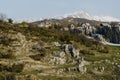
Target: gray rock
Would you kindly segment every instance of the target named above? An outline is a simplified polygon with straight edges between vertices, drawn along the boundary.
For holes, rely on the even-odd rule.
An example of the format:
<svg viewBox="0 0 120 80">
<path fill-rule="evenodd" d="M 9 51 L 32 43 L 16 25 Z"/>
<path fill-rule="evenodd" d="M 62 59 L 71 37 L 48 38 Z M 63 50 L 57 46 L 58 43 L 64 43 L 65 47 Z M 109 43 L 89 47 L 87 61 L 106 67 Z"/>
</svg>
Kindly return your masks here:
<svg viewBox="0 0 120 80">
<path fill-rule="evenodd" d="M 79 71 L 77 72 L 85 73 L 87 70 L 87 68 L 82 66 L 78 66 L 77 70 Z"/>
<path fill-rule="evenodd" d="M 108 41 L 114 43 L 120 44 L 120 26 L 118 25 L 112 26 L 108 24 L 101 24 L 101 26 L 97 28 L 97 31 L 95 31 L 99 34 L 104 35 L 105 39 L 106 37 Z"/>
<path fill-rule="evenodd" d="M 81 64 L 82 61 L 84 61 L 84 59 L 85 58 L 81 57 L 77 59 L 77 63 L 80 64 Z"/>
<path fill-rule="evenodd" d="M 77 27 L 76 27 L 73 25 L 71 25 L 69 29 L 70 29 L 71 32 L 78 34 L 91 35 L 93 32 L 94 34 L 96 30 L 94 26 L 92 26 L 88 23 L 85 23 L 81 24 L 81 26 Z"/>
<path fill-rule="evenodd" d="M 60 46 L 62 45 L 58 42 L 52 42 L 52 45 L 60 47 L 58 46 Z"/>
<path fill-rule="evenodd" d="M 66 63 L 66 59 L 64 58 L 56 57 L 54 57 L 50 59 L 49 62 L 49 63 L 53 64 L 57 64 L 55 65 L 60 64 L 65 64 Z"/>
<path fill-rule="evenodd" d="M 87 70 L 88 69 L 84 66 L 89 64 L 89 62 L 85 61 L 83 57 L 81 57 L 77 59 L 77 68 L 78 72 L 85 73 Z"/>
<path fill-rule="evenodd" d="M 64 52 L 60 52 L 59 55 L 59 56 L 63 58 L 64 56 L 65 58 L 65 53 Z"/>
<path fill-rule="evenodd" d="M 71 24 L 67 27 L 69 27 L 69 30 L 74 30 L 75 28 L 74 24 Z"/>
<path fill-rule="evenodd" d="M 101 66 L 97 67 L 96 66 L 95 70 L 101 72 L 103 72 L 105 69 L 105 67 Z"/>
<path fill-rule="evenodd" d="M 104 26 L 111 27 L 111 25 L 107 23 L 102 23 L 99 25 Z"/>
<path fill-rule="evenodd" d="M 68 31 L 70 29 L 68 27 L 64 27 L 63 29 L 64 31 Z"/>
<path fill-rule="evenodd" d="M 103 37 L 103 35 L 99 34 L 91 34 L 91 38 L 92 37 L 98 41 L 103 41 L 104 43 L 105 39 Z"/>
<path fill-rule="evenodd" d="M 61 57 L 61 58 L 65 57 L 65 52 L 61 51 L 63 52 L 57 51 L 53 51 L 52 55 L 53 54 L 55 56 Z"/>
<path fill-rule="evenodd" d="M 79 50 L 76 49 L 73 45 L 69 44 L 63 44 L 61 47 L 62 50 L 69 55 L 73 57 L 78 57 L 79 55 Z"/>
</svg>

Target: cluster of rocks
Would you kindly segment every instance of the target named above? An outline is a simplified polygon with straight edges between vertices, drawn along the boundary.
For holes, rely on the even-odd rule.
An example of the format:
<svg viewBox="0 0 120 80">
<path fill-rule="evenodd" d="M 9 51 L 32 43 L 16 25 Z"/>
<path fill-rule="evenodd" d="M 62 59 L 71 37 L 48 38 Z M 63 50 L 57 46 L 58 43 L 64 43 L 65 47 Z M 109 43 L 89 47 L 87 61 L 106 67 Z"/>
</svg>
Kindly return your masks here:
<svg viewBox="0 0 120 80">
<path fill-rule="evenodd" d="M 65 57 L 65 52 L 61 51 L 53 51 L 52 55 L 53 54 L 55 56 L 63 58 Z"/>
<path fill-rule="evenodd" d="M 52 42 L 53 47 L 54 46 L 57 46 L 58 47 L 62 45 L 58 42 Z"/>
<path fill-rule="evenodd" d="M 62 64 L 66 63 L 67 59 L 68 59 L 67 56 L 72 57 L 77 57 L 75 58 L 79 57 L 79 50 L 75 48 L 72 44 L 64 44 L 60 46 L 59 45 L 61 44 L 58 45 L 58 43 L 56 41 L 57 45 L 55 46 L 58 46 L 60 47 L 61 51 L 53 51 L 52 54 L 54 57 L 49 60 L 50 63 L 58 64 Z"/>
<path fill-rule="evenodd" d="M 89 23 L 82 23 L 81 25 L 76 27 L 77 26 L 72 25 L 74 24 L 69 25 L 69 29 L 72 33 L 85 35 L 89 36 L 93 38 L 98 41 L 104 41 L 106 40 L 102 37 L 104 36 L 98 33 L 97 32 L 97 27 L 96 29 L 93 25 L 92 27 Z"/>
<path fill-rule="evenodd" d="M 100 35 L 96 35 L 94 36 L 97 37 L 95 36 L 99 37 L 97 39 L 103 40 L 103 37 L 104 35 L 105 40 L 107 37 L 107 40 L 113 43 L 118 43 L 119 45 L 120 41 L 120 35 L 119 37 L 120 33 L 120 23 L 117 23 L 113 24 L 115 23 L 111 24 L 113 23 L 103 22 L 89 21 L 84 20 L 86 21 L 76 20 L 74 22 L 74 19 L 70 19 L 70 22 L 68 18 L 68 20 L 69 24 L 66 24 L 69 26 L 60 27 L 60 30 L 69 31 L 71 31 L 73 33 L 87 35 L 91 36 L 91 34 L 96 34 L 100 34 Z M 49 27 L 53 25 L 51 24 L 60 24 L 58 25 L 62 24 L 58 21 L 60 20 L 56 21 L 58 20 L 45 20 L 41 22 L 35 22 L 40 25 L 37 26 L 44 26 Z M 76 24 L 71 23 L 72 21 Z M 103 36 L 101 36 L 100 36 L 101 34 Z"/>
<path fill-rule="evenodd" d="M 111 25 L 110 23 L 101 23 L 98 27 L 98 24 L 96 28 L 95 26 L 97 25 L 94 26 L 89 23 L 82 23 L 78 26 L 73 25 L 75 24 L 70 24 L 67 26 L 62 28 L 62 30 L 68 31 L 68 30 L 72 32 L 72 33 L 79 34 L 87 35 L 93 37 L 98 40 L 101 41 L 103 40 L 103 42 L 106 38 L 107 40 L 108 41 L 114 43 L 118 43 L 119 45 L 120 41 L 120 35 L 119 37 L 120 33 L 120 24 Z M 103 37 L 104 35 L 104 39 Z"/>
<path fill-rule="evenodd" d="M 77 65 L 77 70 L 82 73 L 85 73 L 87 70 L 88 69 L 84 66 L 89 64 L 88 63 L 88 62 L 85 61 L 83 57 L 81 57 L 77 59 L 77 63 L 78 67 Z"/>
<path fill-rule="evenodd" d="M 49 63 L 54 65 L 65 64 L 66 62 L 66 58 L 57 57 L 53 57 L 49 59 L 48 58 Z"/>
<path fill-rule="evenodd" d="M 70 31 L 74 33 L 79 34 L 88 35 L 94 38 L 95 39 L 99 40 L 100 41 L 105 41 L 106 38 L 107 40 L 108 41 L 114 43 L 115 43 L 119 44 L 120 42 L 120 35 L 119 37 L 120 33 L 120 24 L 111 25 L 110 23 L 102 23 L 97 27 L 92 26 L 88 23 L 84 23 L 79 26 L 75 26 L 72 24 L 68 26 Z"/>
<path fill-rule="evenodd" d="M 82 72 L 80 73 L 85 73 L 87 70 L 88 69 L 84 66 L 90 64 L 88 62 L 83 59 L 85 58 L 78 56 L 80 55 L 79 51 L 76 47 L 71 44 L 64 44 L 60 46 L 61 45 L 57 42 L 54 43 L 58 44 L 55 46 L 59 46 L 62 51 L 53 51 L 52 54 L 54 57 L 53 56 L 50 60 L 49 58 L 49 63 L 56 64 L 61 64 L 59 65 L 67 63 L 67 60 L 68 62 L 70 58 L 71 62 L 71 64 L 75 64 L 76 65 L 72 67 L 68 67 L 66 68 L 61 70 L 60 68 L 60 71 L 58 69 L 58 73 L 59 72 L 63 71 L 61 72 L 65 71 L 69 71 L 67 72 L 73 71 Z M 75 60 L 71 60 L 72 58 Z"/>
<path fill-rule="evenodd" d="M 77 26 L 77 27 L 72 24 L 69 26 L 69 30 L 74 33 L 86 35 L 90 35 L 94 33 L 95 33 L 96 29 L 93 25 L 92 27 L 89 23 L 84 23 L 82 24 L 80 25 L 82 26 Z"/>
<path fill-rule="evenodd" d="M 105 68 L 106 67 L 100 66 L 99 66 L 95 68 L 95 70 L 100 72 L 104 72 Z"/>
<path fill-rule="evenodd" d="M 101 23 L 101 26 L 97 28 L 97 33 L 102 34 L 100 35 L 104 35 L 104 37 L 108 39 L 109 42 L 120 44 L 120 25 L 117 25 L 113 26 L 107 23 L 103 23 L 102 25 Z"/>
<path fill-rule="evenodd" d="M 66 68 L 61 69 L 63 70 L 60 69 L 60 71 L 65 71 L 69 72 L 73 71 L 82 73 L 86 73 L 87 69 L 85 66 L 86 65 L 90 64 L 86 61 L 85 61 L 83 57 L 81 57 L 77 59 L 77 62 L 75 66 L 71 66 Z"/>
<path fill-rule="evenodd" d="M 79 26 L 76 26 L 72 24 L 68 26 L 69 30 L 73 33 L 87 35 L 94 38 L 95 39 L 99 40 L 100 41 L 105 41 L 106 38 L 107 40 L 108 41 L 114 43 L 115 43 L 119 44 L 120 42 L 120 25 L 119 24 L 115 24 L 114 26 L 109 23 L 102 23 L 97 27 L 92 26 L 88 23 L 84 23 Z"/>
<path fill-rule="evenodd" d="M 64 52 L 72 57 L 79 57 L 79 50 L 74 47 L 73 45 L 69 44 L 63 44 L 61 47 L 61 48 Z"/>
</svg>

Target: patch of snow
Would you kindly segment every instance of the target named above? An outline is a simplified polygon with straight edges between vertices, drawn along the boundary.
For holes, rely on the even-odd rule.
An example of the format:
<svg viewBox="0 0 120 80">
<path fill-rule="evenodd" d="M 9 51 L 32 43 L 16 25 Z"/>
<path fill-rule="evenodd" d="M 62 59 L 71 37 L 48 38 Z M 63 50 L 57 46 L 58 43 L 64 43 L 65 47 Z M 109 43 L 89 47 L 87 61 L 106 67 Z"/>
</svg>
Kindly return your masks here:
<svg viewBox="0 0 120 80">
<path fill-rule="evenodd" d="M 76 18 L 82 18 L 90 20 L 102 21 L 107 22 L 112 22 L 113 21 L 120 22 L 120 20 L 116 18 L 109 16 L 98 16 L 94 15 L 96 16 L 90 14 L 83 11 L 79 12 L 77 12 L 66 14 L 62 16 L 57 16 L 52 18 L 54 18 L 61 19 L 69 17 Z"/>
<path fill-rule="evenodd" d="M 116 44 L 108 42 L 104 41 L 106 42 L 100 42 L 106 45 L 116 46 L 120 46 L 120 44 Z"/>
<path fill-rule="evenodd" d="M 120 46 L 120 44 L 111 43 L 106 41 L 100 41 L 100 43 L 104 44 L 104 45 L 111 45 L 111 46 Z M 93 37 L 90 36 L 86 36 L 87 38 L 92 39 L 96 41 Z M 99 42 L 99 41 L 98 41 Z"/>
</svg>

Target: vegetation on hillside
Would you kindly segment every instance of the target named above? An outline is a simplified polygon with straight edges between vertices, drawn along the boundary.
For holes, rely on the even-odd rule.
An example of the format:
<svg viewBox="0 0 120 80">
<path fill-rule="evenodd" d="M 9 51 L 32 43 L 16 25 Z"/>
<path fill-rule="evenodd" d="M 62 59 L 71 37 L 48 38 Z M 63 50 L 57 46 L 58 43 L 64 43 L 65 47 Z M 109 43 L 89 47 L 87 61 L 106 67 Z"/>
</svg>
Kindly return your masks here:
<svg viewBox="0 0 120 80">
<path fill-rule="evenodd" d="M 4 20 L 0 21 L 0 80 L 40 80 L 38 79 L 47 80 L 118 80 L 120 79 L 119 75 L 120 71 L 119 63 L 120 64 L 119 60 L 120 56 L 120 52 L 119 47 L 115 47 L 106 45 L 104 45 L 92 39 L 87 38 L 85 35 L 71 33 L 70 31 L 60 30 L 63 26 L 62 25 L 65 25 L 67 26 L 67 22 L 63 20 L 63 24 L 61 25 L 57 25 L 51 26 L 48 28 L 43 27 L 39 27 L 39 26 L 34 24 L 25 22 L 19 23 L 13 23 L 13 19 L 8 19 L 8 21 L 4 21 Z M 60 47 L 58 46 L 54 46 L 50 43 L 57 42 L 61 44 L 61 45 L 65 44 L 69 44 L 73 45 L 78 49 L 80 54 L 79 56 L 84 58 L 90 65 L 86 65 L 87 71 L 84 73 L 80 73 L 79 70 L 75 69 L 74 68 L 78 64 L 74 62 L 78 59 L 75 57 L 70 57 L 67 53 L 64 57 L 68 59 L 65 64 L 50 64 L 48 60 L 47 59 L 55 57 L 54 55 L 53 57 L 53 51 L 57 52 L 62 51 Z M 57 70 L 61 70 L 65 70 L 61 73 L 59 72 L 58 76 L 57 74 Z M 72 70 L 69 70 L 69 68 L 73 68 Z"/>
</svg>

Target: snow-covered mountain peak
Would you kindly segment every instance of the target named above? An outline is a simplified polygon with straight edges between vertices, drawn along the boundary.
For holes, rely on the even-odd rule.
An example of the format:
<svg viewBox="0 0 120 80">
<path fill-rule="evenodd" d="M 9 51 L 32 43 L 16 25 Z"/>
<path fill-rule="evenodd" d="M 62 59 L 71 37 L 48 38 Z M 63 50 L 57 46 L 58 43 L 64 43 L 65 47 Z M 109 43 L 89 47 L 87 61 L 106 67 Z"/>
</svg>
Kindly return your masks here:
<svg viewBox="0 0 120 80">
<path fill-rule="evenodd" d="M 90 20 L 102 21 L 107 22 L 112 22 L 113 21 L 120 22 L 120 20 L 116 18 L 109 16 L 100 16 L 92 15 L 83 11 L 79 12 L 77 12 L 66 14 L 62 16 L 56 17 L 60 19 L 69 17 L 76 18 L 82 18 Z"/>
</svg>

